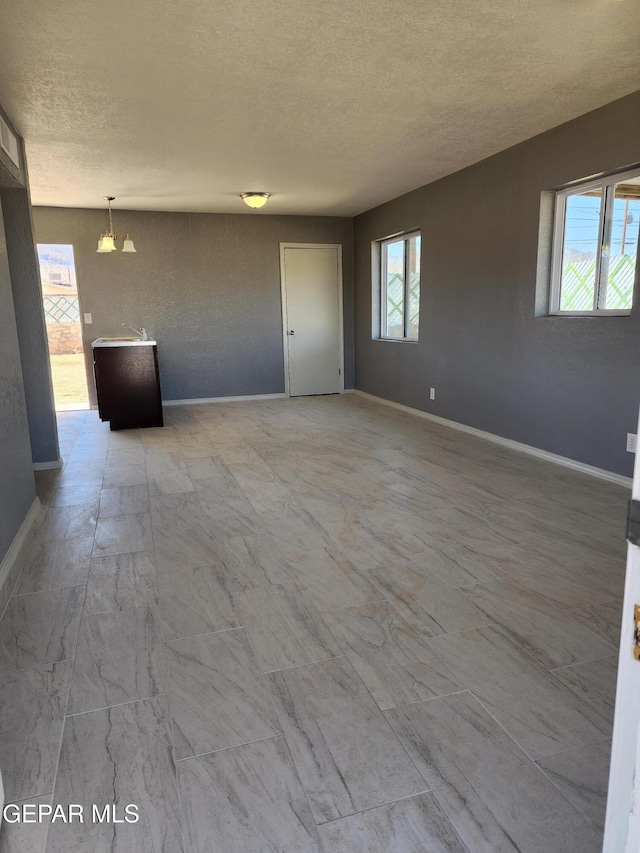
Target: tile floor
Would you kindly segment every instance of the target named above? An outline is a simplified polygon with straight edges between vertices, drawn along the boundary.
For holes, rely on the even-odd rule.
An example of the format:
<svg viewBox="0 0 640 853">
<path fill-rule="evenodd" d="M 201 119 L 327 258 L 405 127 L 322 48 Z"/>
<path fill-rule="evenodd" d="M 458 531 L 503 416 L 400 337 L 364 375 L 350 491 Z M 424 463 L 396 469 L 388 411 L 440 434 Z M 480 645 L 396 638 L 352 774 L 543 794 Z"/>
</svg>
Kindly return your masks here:
<svg viewBox="0 0 640 853">
<path fill-rule="evenodd" d="M 596 853 L 601 846 L 624 569 L 625 490 L 351 396 L 181 407 L 167 409 L 165 429 L 111 433 L 92 411 L 59 416 L 64 469 L 37 475 L 44 510 L 22 558 L 22 571 L 0 623 L 0 759 L 7 802 L 83 804 L 87 823 L 2 826 L 2 853 L 175 853 L 237 853 L 323 851 L 335 853 L 497 853 Z M 139 806 L 139 823 L 91 823 L 93 805 Z"/>
</svg>

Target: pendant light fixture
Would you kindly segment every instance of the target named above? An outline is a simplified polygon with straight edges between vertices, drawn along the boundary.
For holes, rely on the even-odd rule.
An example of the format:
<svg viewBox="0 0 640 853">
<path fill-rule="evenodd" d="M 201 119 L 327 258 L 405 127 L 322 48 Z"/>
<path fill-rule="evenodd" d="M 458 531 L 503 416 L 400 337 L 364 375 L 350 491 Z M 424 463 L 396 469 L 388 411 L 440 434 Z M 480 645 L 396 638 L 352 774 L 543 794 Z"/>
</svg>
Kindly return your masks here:
<svg viewBox="0 0 640 853">
<path fill-rule="evenodd" d="M 253 209 L 258 209 L 264 206 L 270 197 L 270 193 L 266 192 L 246 192 L 241 194 L 242 199 L 246 205 Z"/>
<path fill-rule="evenodd" d="M 112 218 L 111 202 L 115 200 L 116 197 L 104 196 L 108 203 L 109 221 L 109 231 L 105 234 L 101 234 L 98 244 L 97 253 L 104 253 L 118 250 L 115 244 L 117 237 L 114 232 Z M 129 234 L 125 234 L 122 251 L 128 253 L 135 253 L 136 251 L 133 241 L 130 239 Z"/>
</svg>

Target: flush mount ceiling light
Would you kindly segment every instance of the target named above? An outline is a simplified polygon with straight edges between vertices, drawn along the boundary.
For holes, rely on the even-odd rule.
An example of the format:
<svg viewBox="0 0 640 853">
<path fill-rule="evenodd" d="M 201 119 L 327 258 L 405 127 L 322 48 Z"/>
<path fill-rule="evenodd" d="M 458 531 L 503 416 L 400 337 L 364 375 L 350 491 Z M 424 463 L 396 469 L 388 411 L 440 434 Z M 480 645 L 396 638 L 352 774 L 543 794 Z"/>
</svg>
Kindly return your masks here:
<svg viewBox="0 0 640 853">
<path fill-rule="evenodd" d="M 246 205 L 253 209 L 257 209 L 264 206 L 270 197 L 270 193 L 266 192 L 246 192 L 241 194 L 242 199 Z"/>
<path fill-rule="evenodd" d="M 111 203 L 116 197 L 104 196 L 108 203 L 109 219 L 109 231 L 105 234 L 101 234 L 98 244 L 97 253 L 104 253 L 118 250 L 115 244 L 117 237 L 114 232 L 113 227 Z M 136 251 L 134 244 L 127 233 L 125 234 L 123 244 L 122 251 L 128 253 L 135 253 Z"/>
</svg>

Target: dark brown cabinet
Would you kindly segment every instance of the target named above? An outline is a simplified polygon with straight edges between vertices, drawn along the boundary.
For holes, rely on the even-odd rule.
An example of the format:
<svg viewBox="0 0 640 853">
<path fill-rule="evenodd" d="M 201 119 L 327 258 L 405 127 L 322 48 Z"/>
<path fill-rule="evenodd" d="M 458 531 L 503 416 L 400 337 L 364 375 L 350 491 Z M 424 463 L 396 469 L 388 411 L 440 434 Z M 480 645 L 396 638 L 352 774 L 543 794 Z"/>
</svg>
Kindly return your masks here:
<svg viewBox="0 0 640 853">
<path fill-rule="evenodd" d="M 158 366 L 157 349 L 156 344 L 114 346 L 114 345 L 101 346 L 94 342 L 93 349 L 94 367 L 99 413 L 102 421 L 109 421 L 111 430 L 115 430 L 163 426 L 163 417 Z"/>
</svg>

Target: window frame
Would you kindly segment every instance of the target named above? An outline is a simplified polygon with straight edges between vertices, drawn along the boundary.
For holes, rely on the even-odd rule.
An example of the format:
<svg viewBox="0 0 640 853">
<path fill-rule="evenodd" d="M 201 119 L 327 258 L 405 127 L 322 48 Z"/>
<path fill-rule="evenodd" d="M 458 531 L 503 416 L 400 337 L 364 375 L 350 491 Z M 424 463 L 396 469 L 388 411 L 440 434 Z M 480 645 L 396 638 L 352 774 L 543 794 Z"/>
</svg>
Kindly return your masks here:
<svg viewBox="0 0 640 853">
<path fill-rule="evenodd" d="M 573 184 L 555 192 L 549 300 L 549 315 L 566 317 L 629 316 L 632 312 L 638 274 L 636 269 L 636 280 L 632 297 L 632 307 L 628 309 L 608 309 L 600 307 L 603 300 L 603 290 L 606 297 L 606 285 L 602 286 L 603 252 L 604 246 L 609 244 L 611 233 L 615 186 L 631 178 L 640 177 L 640 167 L 595 179 Z M 596 273 L 593 308 L 581 311 L 560 309 L 566 214 L 566 203 L 568 198 L 596 188 L 601 189 L 603 202 L 600 209 L 596 263 Z M 637 255 L 640 260 L 640 240 L 639 238 Z"/>
<path fill-rule="evenodd" d="M 422 237 L 420 229 L 413 229 L 410 231 L 404 232 L 376 241 L 380 252 L 378 297 L 380 309 L 380 319 L 377 339 L 389 342 L 403 343 L 418 343 L 420 337 L 411 337 L 407 334 L 410 327 L 409 303 L 410 299 L 410 278 L 409 274 L 410 256 L 409 244 L 412 239 L 419 237 L 421 242 L 420 249 L 420 265 L 419 316 L 421 304 L 422 276 Z M 387 256 L 386 245 L 404 242 L 403 267 L 403 337 L 391 337 L 385 334 L 387 327 Z"/>
</svg>

